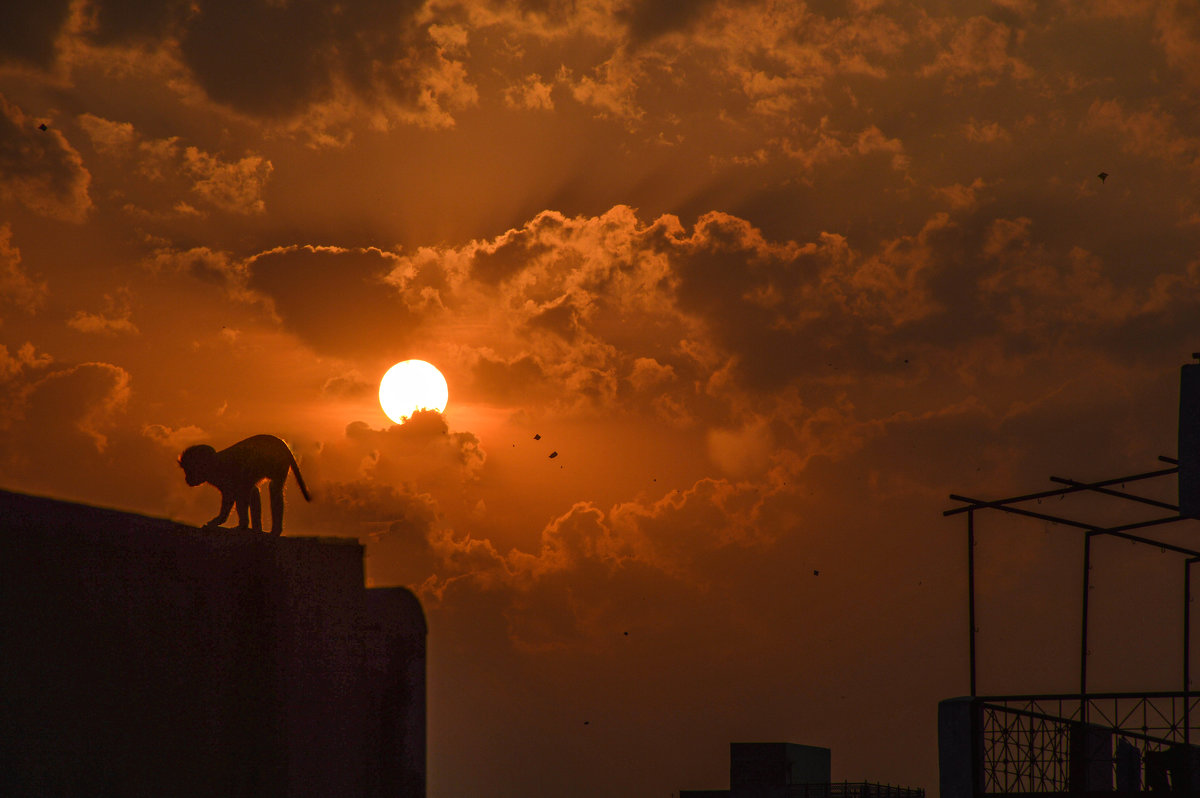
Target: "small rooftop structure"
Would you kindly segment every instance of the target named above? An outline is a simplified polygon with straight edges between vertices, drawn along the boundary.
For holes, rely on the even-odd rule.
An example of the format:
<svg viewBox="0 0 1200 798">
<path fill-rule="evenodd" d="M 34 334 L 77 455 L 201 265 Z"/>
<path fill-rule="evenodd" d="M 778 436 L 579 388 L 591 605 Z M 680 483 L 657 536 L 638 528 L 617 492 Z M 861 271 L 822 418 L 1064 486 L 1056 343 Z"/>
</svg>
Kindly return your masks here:
<svg viewBox="0 0 1200 798">
<path fill-rule="evenodd" d="M 681 790 L 678 798 L 924 798 L 925 790 L 867 782 L 831 782 L 831 752 L 829 748 L 791 743 L 735 743 L 730 743 L 730 788 L 726 790 Z"/>
</svg>

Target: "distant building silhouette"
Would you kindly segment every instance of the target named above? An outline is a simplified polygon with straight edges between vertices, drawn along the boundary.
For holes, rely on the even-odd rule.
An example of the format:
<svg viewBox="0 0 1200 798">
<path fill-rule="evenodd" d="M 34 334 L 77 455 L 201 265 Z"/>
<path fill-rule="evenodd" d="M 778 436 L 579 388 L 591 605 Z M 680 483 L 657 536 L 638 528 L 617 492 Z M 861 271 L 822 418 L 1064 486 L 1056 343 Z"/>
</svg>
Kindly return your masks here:
<svg viewBox="0 0 1200 798">
<path fill-rule="evenodd" d="M 425 620 L 417 598 L 404 588 L 364 589 L 362 546 L 348 539 L 274 537 L 228 529 L 198 529 L 159 519 L 0 491 L 0 796 L 103 798 L 107 796 L 261 798 L 348 796 L 421 798 L 425 793 Z"/>
<path fill-rule="evenodd" d="M 678 798 L 924 798 L 924 790 L 866 782 L 831 782 L 831 752 L 829 748 L 788 743 L 730 743 L 730 788 L 726 790 L 681 790 Z"/>
</svg>

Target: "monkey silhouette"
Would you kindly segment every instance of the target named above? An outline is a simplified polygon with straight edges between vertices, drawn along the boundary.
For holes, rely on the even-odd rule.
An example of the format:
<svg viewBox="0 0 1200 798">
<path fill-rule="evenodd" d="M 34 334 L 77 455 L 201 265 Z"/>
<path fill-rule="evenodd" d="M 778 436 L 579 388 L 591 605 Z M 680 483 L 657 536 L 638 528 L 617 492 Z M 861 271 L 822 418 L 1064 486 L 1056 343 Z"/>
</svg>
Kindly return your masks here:
<svg viewBox="0 0 1200 798">
<path fill-rule="evenodd" d="M 262 532 L 262 509 L 259 485 L 263 480 L 269 480 L 271 515 L 271 534 L 277 536 L 282 534 L 284 504 L 283 491 L 289 470 L 293 473 L 306 501 L 312 501 L 295 459 L 287 444 L 277 436 L 263 434 L 250 437 L 220 451 L 208 445 L 190 446 L 180 456 L 178 462 L 183 470 L 187 484 L 194 487 L 208 482 L 220 491 L 222 499 L 219 514 L 204 525 L 218 527 L 226 521 L 232 509 L 236 507 L 240 529 L 250 528 Z"/>
</svg>

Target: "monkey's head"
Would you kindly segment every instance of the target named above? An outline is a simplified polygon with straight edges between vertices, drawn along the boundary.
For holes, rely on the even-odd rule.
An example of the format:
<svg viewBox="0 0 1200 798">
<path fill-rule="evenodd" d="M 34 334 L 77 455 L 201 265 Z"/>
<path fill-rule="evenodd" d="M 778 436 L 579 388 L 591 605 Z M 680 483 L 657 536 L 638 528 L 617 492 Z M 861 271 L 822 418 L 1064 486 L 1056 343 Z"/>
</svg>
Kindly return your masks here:
<svg viewBox="0 0 1200 798">
<path fill-rule="evenodd" d="M 185 480 L 189 486 L 198 486 L 208 481 L 216 455 L 215 449 L 208 445 L 195 445 L 186 449 L 180 456 L 178 461 L 185 474 Z"/>
</svg>

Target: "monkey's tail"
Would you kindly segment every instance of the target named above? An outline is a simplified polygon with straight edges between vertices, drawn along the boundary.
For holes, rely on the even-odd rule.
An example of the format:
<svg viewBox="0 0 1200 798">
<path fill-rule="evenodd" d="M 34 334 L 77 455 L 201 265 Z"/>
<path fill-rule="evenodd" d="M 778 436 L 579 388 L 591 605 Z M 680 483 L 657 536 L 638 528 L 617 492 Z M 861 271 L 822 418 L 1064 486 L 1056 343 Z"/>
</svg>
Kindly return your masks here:
<svg viewBox="0 0 1200 798">
<path fill-rule="evenodd" d="M 305 500 L 311 502 L 311 498 L 307 489 L 296 461 L 294 455 L 291 455 L 291 469 L 294 475 Z"/>
</svg>

